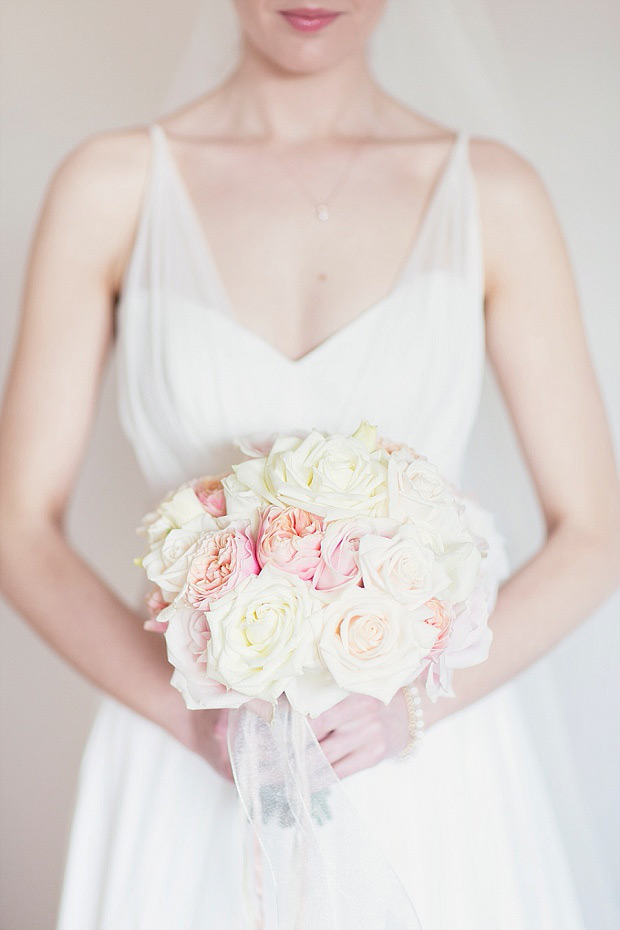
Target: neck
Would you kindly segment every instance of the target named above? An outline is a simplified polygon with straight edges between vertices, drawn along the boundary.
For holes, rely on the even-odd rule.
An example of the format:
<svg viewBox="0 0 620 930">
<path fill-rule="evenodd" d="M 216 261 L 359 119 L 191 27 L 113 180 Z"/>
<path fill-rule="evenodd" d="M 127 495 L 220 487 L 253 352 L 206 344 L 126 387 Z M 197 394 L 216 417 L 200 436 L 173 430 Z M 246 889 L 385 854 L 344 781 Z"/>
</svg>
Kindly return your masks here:
<svg viewBox="0 0 620 930">
<path fill-rule="evenodd" d="M 382 93 L 374 81 L 364 55 L 352 56 L 332 67 L 316 73 L 294 74 L 279 69 L 246 43 L 239 66 L 221 87 L 221 101 L 226 112 L 231 115 L 235 132 L 291 142 L 299 142 L 326 139 L 334 135 L 360 134 L 373 124 L 376 111 Z"/>
</svg>

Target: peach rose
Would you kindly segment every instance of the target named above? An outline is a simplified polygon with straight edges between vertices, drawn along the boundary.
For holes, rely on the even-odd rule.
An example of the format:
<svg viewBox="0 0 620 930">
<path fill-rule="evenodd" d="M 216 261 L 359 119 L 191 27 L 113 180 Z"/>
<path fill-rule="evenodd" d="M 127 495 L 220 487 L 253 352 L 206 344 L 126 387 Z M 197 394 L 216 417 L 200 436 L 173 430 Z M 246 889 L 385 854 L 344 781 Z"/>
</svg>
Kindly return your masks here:
<svg viewBox="0 0 620 930">
<path fill-rule="evenodd" d="M 256 552 L 257 560 L 261 568 L 267 564 L 271 564 L 282 570 L 296 575 L 303 580 L 311 581 L 319 564 L 321 544 L 323 533 L 323 519 L 297 507 L 280 508 L 275 505 L 270 505 L 261 512 L 258 526 Z"/>
<path fill-rule="evenodd" d="M 249 522 L 245 520 L 236 520 L 230 522 L 226 527 L 204 534 L 199 541 L 187 574 L 187 583 L 182 593 L 190 605 L 201 610 L 208 610 L 210 602 L 216 599 L 250 575 L 259 573 L 254 542 L 249 531 Z"/>
<path fill-rule="evenodd" d="M 387 704 L 399 688 L 408 682 L 421 661 L 430 651 L 437 637 L 437 630 L 423 621 L 428 612 L 420 609 L 413 611 L 382 593 L 352 586 L 333 602 L 324 607 L 322 617 L 312 619 L 316 625 L 320 619 L 321 627 L 316 630 L 318 650 L 323 662 L 340 688 L 373 696 Z"/>
<path fill-rule="evenodd" d="M 225 497 L 221 478 L 206 475 L 197 480 L 193 485 L 193 489 L 198 499 L 206 511 L 213 516 L 218 517 L 226 514 L 226 508 Z"/>
</svg>

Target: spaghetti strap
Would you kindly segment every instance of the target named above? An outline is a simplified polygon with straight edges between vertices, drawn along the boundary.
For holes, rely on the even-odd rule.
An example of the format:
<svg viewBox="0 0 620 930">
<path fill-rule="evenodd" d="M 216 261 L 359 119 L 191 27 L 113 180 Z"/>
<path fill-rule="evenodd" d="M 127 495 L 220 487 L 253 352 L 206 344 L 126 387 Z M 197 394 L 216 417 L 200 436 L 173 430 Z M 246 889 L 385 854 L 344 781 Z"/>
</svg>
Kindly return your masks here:
<svg viewBox="0 0 620 930">
<path fill-rule="evenodd" d="M 138 212 L 134 241 L 123 274 L 120 288 L 119 303 L 122 305 L 128 292 L 135 286 L 136 277 L 139 276 L 138 266 L 144 255 L 144 250 L 146 245 L 147 229 L 151 219 L 152 207 L 157 195 L 157 187 L 160 176 L 159 164 L 161 160 L 156 130 L 153 123 L 147 123 L 146 127 L 150 144 L 150 150 L 142 196 Z"/>
</svg>

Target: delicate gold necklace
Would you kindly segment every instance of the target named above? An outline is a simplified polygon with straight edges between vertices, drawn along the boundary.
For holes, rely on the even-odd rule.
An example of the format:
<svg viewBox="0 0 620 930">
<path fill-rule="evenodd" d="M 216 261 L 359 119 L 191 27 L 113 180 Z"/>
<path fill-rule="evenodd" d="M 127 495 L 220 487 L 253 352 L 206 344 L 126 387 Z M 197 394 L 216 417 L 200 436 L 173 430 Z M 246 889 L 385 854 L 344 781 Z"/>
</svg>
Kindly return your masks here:
<svg viewBox="0 0 620 930">
<path fill-rule="evenodd" d="M 357 156 L 361 153 L 363 147 L 361 143 L 354 144 L 351 152 L 331 189 L 326 196 L 319 199 L 314 194 L 303 182 L 299 176 L 282 157 L 272 150 L 268 149 L 270 155 L 286 172 L 295 183 L 300 191 L 312 205 L 317 219 L 324 223 L 328 220 L 332 203 L 336 195 L 342 188 L 352 168 Z M 347 111 L 345 106 L 343 113 Z"/>
<path fill-rule="evenodd" d="M 296 183 L 299 189 L 314 207 L 316 216 L 319 220 L 324 222 L 328 220 L 330 216 L 330 206 L 336 194 L 344 185 L 345 179 L 350 172 L 357 155 L 361 152 L 363 146 L 360 144 L 354 145 L 350 156 L 347 160 L 335 183 L 327 195 L 319 203 L 314 195 L 300 179 L 282 159 L 279 155 L 272 151 L 269 152 L 274 158 Z"/>
</svg>

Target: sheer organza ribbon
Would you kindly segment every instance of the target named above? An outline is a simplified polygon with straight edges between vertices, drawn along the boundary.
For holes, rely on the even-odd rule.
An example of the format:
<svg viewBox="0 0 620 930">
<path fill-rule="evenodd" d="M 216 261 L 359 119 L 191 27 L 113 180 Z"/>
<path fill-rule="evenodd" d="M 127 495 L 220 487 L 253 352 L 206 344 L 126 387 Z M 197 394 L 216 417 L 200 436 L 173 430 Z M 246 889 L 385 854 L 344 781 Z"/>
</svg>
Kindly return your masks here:
<svg viewBox="0 0 620 930">
<path fill-rule="evenodd" d="M 279 699 L 271 724 L 244 706 L 228 713 L 228 746 L 234 778 L 248 822 L 246 856 L 255 871 L 254 895 L 262 899 L 261 848 L 273 879 L 277 924 L 266 924 L 257 901 L 245 901 L 249 927 L 253 930 L 384 930 L 422 930 L 413 904 L 389 861 L 373 841 L 361 817 L 326 758 L 306 717 L 292 709 L 287 699 Z"/>
</svg>

